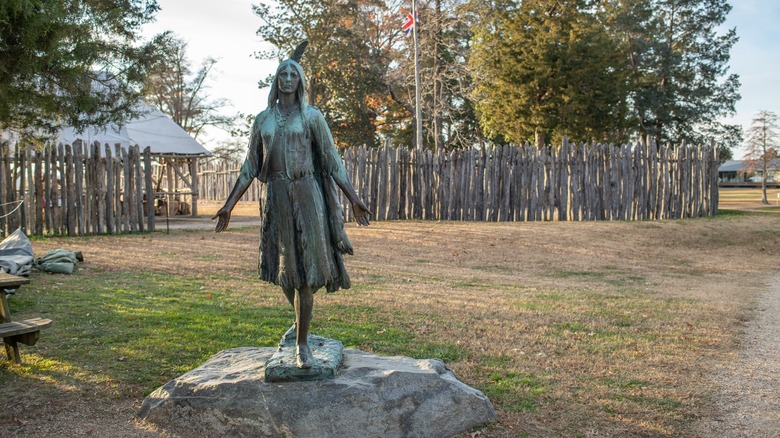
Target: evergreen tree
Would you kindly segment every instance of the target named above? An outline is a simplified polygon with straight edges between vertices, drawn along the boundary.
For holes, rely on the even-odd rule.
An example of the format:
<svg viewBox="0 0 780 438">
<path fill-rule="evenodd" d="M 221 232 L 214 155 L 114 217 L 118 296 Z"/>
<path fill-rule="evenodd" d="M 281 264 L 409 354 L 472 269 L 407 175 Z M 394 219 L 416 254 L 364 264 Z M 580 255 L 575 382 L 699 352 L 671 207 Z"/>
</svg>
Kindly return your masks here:
<svg viewBox="0 0 780 438">
<path fill-rule="evenodd" d="M 476 84 L 473 96 L 482 127 L 491 139 L 520 143 L 533 140 L 537 145 L 543 145 L 550 139 L 567 135 L 578 140 L 620 141 L 625 137 L 626 92 L 624 68 L 618 56 L 615 43 L 595 17 L 590 2 L 578 0 L 553 1 L 536 0 L 488 2 L 473 0 L 472 6 L 488 13 L 483 15 L 474 28 L 474 45 L 470 62 Z"/>
<path fill-rule="evenodd" d="M 0 4 L 0 130 L 7 129 L 23 132 L 52 132 L 64 124 L 80 128 L 92 125 L 100 126 L 112 122 L 121 122 L 133 113 L 133 107 L 140 97 L 139 86 L 145 73 L 145 67 L 153 54 L 153 44 L 140 45 L 138 35 L 141 25 L 151 20 L 158 7 L 155 0 L 128 0 L 121 2 L 109 0 L 3 0 Z"/>
<path fill-rule="evenodd" d="M 608 2 L 603 15 L 608 27 L 619 44 L 631 73 L 629 85 L 632 122 L 642 136 L 653 136 L 657 142 L 708 142 L 713 139 L 728 148 L 740 142 L 739 130 L 732 126 L 723 126 L 716 120 L 734 113 L 734 105 L 740 97 L 738 93 L 739 82 L 737 74 L 727 74 L 730 51 L 737 39 L 734 28 L 720 34 L 719 29 L 732 7 L 724 0 L 613 0 Z"/>
</svg>

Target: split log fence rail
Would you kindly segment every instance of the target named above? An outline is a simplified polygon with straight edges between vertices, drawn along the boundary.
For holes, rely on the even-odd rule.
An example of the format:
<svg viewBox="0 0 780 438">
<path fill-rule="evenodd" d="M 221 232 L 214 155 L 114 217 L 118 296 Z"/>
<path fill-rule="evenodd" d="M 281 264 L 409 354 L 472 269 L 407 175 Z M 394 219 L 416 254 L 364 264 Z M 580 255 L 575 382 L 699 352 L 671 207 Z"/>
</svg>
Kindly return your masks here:
<svg viewBox="0 0 780 438">
<path fill-rule="evenodd" d="M 0 144 L 0 235 L 4 237 L 20 227 L 29 235 L 77 235 L 155 231 L 154 208 L 147 208 L 146 199 L 154 200 L 152 160 L 149 148 L 142 150 L 137 146 L 126 149 L 95 143 L 90 145 L 77 141 L 72 145 L 15 147 L 12 152 L 7 143 Z"/>
<path fill-rule="evenodd" d="M 386 146 L 378 148 L 353 147 L 346 150 L 343 157 L 351 181 L 378 220 L 424 219 L 429 220 L 487 221 L 524 221 L 637 220 L 686 218 L 716 215 L 718 206 L 718 170 L 717 148 L 709 146 L 658 146 L 651 142 L 629 145 L 575 144 L 565 140 L 559 148 L 537 148 L 530 145 L 433 152 Z M 240 166 L 214 163 L 201 164 L 201 199 L 225 200 L 238 176 Z M 262 201 L 262 189 L 256 181 L 243 197 L 244 201 Z M 351 209 L 348 205 L 345 214 L 351 219 Z"/>
</svg>

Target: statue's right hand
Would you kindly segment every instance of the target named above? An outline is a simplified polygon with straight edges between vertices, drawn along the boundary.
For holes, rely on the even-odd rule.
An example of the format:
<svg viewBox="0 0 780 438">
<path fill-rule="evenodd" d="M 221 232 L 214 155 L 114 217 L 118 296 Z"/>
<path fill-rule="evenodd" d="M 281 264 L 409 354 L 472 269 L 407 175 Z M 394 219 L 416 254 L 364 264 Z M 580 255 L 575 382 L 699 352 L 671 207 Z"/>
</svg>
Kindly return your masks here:
<svg viewBox="0 0 780 438">
<path fill-rule="evenodd" d="M 215 232 L 219 233 L 219 232 L 223 231 L 227 228 L 230 221 L 230 211 L 222 207 L 212 218 L 211 220 L 218 219 L 215 229 Z"/>
</svg>

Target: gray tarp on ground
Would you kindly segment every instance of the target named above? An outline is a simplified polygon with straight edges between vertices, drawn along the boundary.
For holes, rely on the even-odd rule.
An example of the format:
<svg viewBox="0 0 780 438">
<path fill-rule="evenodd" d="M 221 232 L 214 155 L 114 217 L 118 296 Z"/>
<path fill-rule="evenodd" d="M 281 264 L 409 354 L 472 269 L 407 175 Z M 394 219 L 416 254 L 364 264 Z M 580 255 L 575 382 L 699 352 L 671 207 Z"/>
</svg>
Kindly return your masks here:
<svg viewBox="0 0 780 438">
<path fill-rule="evenodd" d="M 30 241 L 22 230 L 18 229 L 0 243 L 0 271 L 14 275 L 23 276 L 28 276 L 32 268 L 34 259 L 33 251 Z"/>
</svg>

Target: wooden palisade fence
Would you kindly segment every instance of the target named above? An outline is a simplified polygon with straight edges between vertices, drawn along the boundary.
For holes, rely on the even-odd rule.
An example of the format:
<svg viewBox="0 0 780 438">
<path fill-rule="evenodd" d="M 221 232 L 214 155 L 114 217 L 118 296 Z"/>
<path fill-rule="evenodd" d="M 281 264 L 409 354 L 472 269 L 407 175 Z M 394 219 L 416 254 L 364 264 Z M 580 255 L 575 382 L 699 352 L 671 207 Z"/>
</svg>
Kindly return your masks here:
<svg viewBox="0 0 780 438">
<path fill-rule="evenodd" d="M 77 235 L 154 231 L 154 208 L 146 208 L 146 199 L 154 200 L 152 185 L 152 163 L 149 147 L 142 151 L 136 146 L 125 149 L 97 143 L 89 145 L 77 141 L 72 145 L 16 147 L 12 152 L 7 144 L 0 144 L 0 235 L 6 235 L 21 226 L 29 235 L 53 234 L 58 235 Z"/>
<path fill-rule="evenodd" d="M 472 221 L 605 220 L 634 220 L 688 218 L 717 214 L 718 197 L 717 174 L 718 163 L 716 147 L 707 146 L 657 146 L 652 142 L 620 146 L 596 144 L 577 145 L 564 141 L 559 148 L 538 148 L 527 145 L 437 152 L 412 150 L 387 146 L 378 148 L 355 147 L 347 149 L 344 155 L 345 166 L 353 184 L 379 220 L 415 219 Z M 238 168 L 213 165 L 202 172 L 202 198 L 224 201 L 238 176 Z M 260 187 L 255 183 L 243 200 L 257 200 L 262 198 Z"/>
<path fill-rule="evenodd" d="M 241 163 L 231 163 L 224 161 L 202 160 L 199 166 L 200 178 L 200 184 L 199 191 L 200 199 L 222 201 L 226 200 L 238 177 L 240 170 Z M 242 201 L 259 201 L 262 197 L 264 192 L 259 184 L 253 183 L 241 198 Z"/>
</svg>

